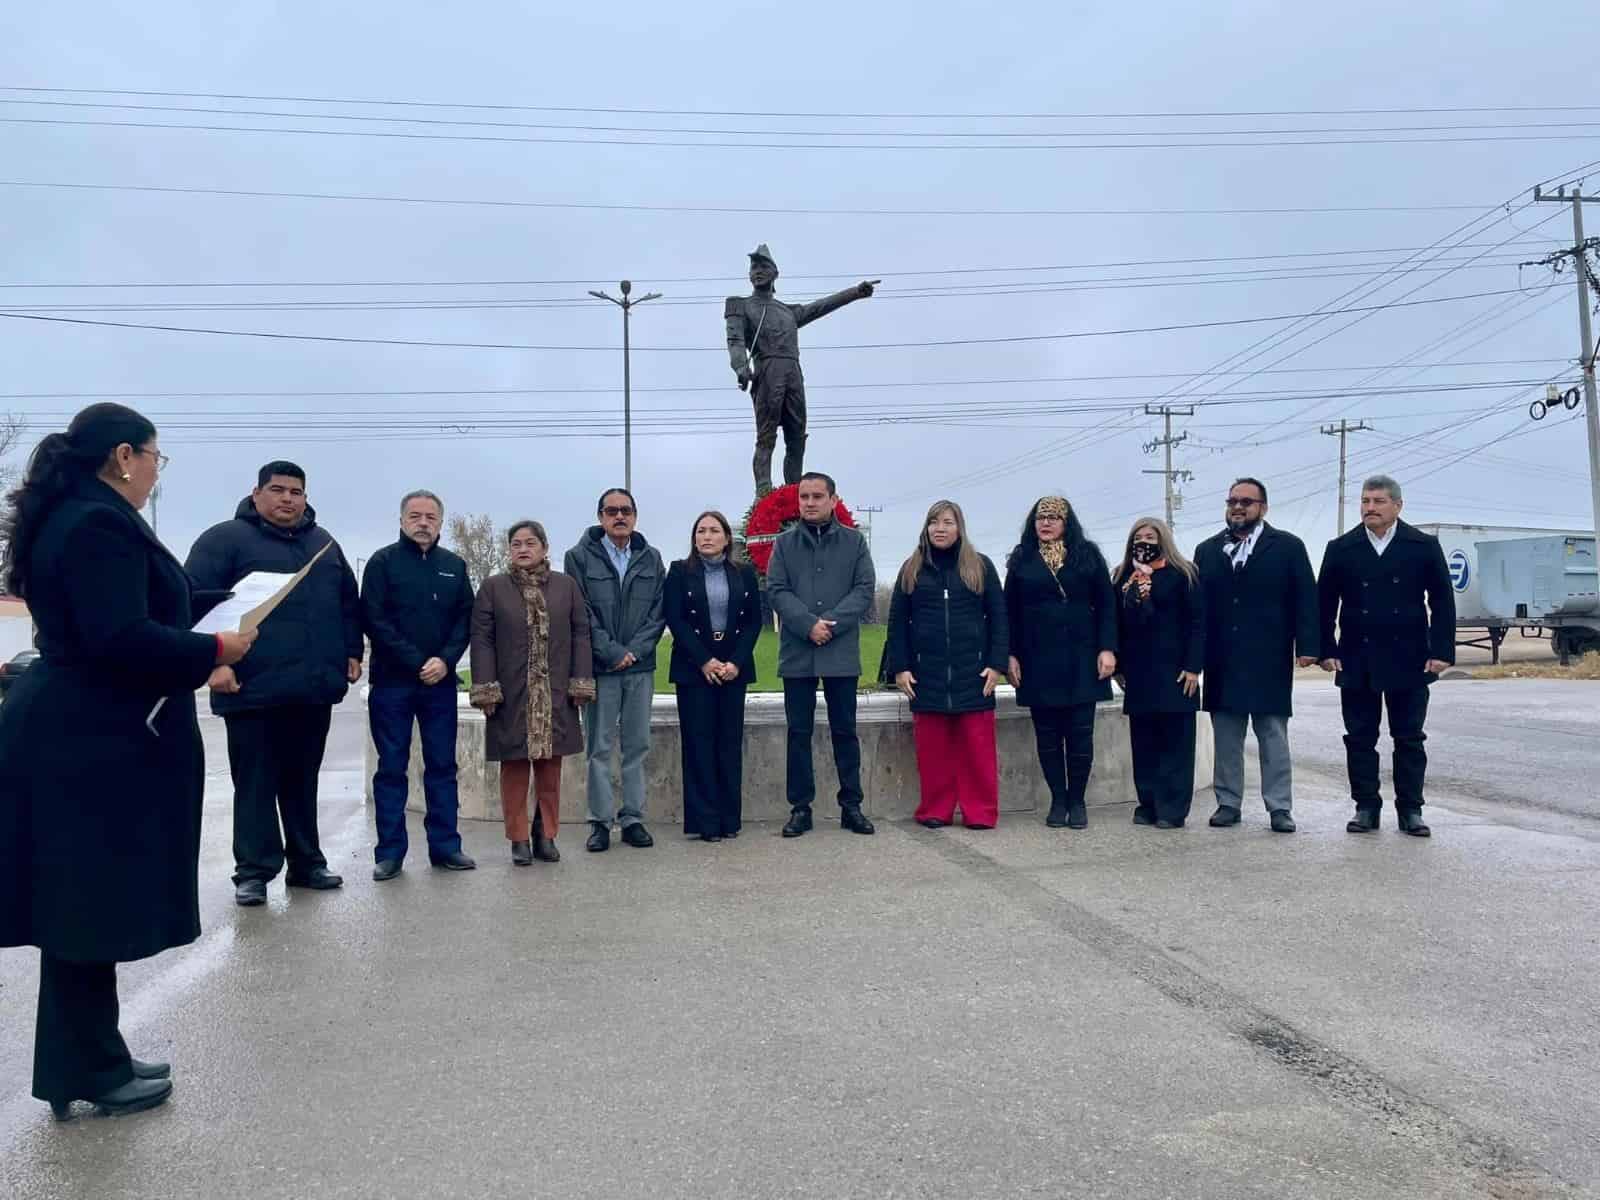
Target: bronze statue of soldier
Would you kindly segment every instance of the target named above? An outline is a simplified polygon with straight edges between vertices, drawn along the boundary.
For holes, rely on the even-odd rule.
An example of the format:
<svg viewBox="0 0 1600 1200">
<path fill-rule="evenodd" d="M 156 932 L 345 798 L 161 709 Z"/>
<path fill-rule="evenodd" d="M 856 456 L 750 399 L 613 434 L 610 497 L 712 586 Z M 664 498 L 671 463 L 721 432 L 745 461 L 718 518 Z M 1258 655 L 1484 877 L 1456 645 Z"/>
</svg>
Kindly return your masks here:
<svg viewBox="0 0 1600 1200">
<path fill-rule="evenodd" d="M 725 316 L 730 362 L 741 390 L 751 389 L 756 426 L 753 470 L 758 498 L 772 491 L 771 466 L 780 427 L 785 441 L 783 475 L 785 484 L 797 483 L 802 475 L 807 422 L 804 380 L 799 358 L 797 329 L 858 299 L 872 296 L 877 281 L 866 281 L 810 303 L 790 304 L 776 299 L 774 287 L 779 271 L 765 242 L 749 254 L 752 295 L 725 300 Z"/>
</svg>

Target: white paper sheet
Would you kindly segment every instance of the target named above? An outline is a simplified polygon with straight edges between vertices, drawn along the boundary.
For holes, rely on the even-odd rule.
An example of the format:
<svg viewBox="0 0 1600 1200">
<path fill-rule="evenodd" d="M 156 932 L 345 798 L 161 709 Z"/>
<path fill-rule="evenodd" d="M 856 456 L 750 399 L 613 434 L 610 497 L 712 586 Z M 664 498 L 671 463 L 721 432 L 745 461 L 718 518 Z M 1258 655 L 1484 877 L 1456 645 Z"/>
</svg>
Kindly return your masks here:
<svg viewBox="0 0 1600 1200">
<path fill-rule="evenodd" d="M 214 607 L 192 627 L 194 632 L 212 634 L 238 631 L 243 618 L 254 609 L 270 599 L 294 576 L 290 573 L 260 572 L 251 572 L 233 586 L 231 597 Z"/>
</svg>

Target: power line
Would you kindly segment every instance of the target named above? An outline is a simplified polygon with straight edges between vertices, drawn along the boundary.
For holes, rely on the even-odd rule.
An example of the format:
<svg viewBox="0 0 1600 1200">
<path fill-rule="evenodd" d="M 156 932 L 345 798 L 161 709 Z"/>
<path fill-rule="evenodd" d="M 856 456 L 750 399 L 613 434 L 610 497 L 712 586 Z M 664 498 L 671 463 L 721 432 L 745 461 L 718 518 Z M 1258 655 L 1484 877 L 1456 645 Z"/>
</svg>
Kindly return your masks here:
<svg viewBox="0 0 1600 1200">
<path fill-rule="evenodd" d="M 1302 320 L 1309 316 L 1369 313 L 1513 294 L 1520 289 L 1498 290 L 1327 311 L 1323 313 L 1287 314 L 1129 328 L 986 338 L 947 339 L 912 342 L 845 344 L 811 346 L 809 351 L 911 349 L 979 345 L 1013 344 L 1180 331 Z M 615 347 L 450 341 L 284 333 L 258 330 L 235 330 L 115 321 L 0 311 L 0 318 L 44 323 L 320 343 L 392 345 L 418 347 L 583 352 L 614 352 Z M 643 352 L 679 352 L 708 353 L 717 348 L 697 346 L 657 346 L 636 348 Z"/>
<path fill-rule="evenodd" d="M 434 133 L 387 130 L 234 125 L 168 121 L 125 121 L 32 117 L 0 117 L 0 123 L 15 125 L 193 131 L 479 143 L 600 146 L 641 146 L 663 148 L 761 150 L 839 150 L 913 152 L 942 151 L 993 152 L 1238 149 L 1332 146 L 1356 146 L 1600 140 L 1600 133 L 1544 134 L 1496 134 L 1432 137 L 1306 138 L 1236 141 L 1043 143 L 994 145 L 819 142 L 686 141 L 655 138 L 578 138 L 492 134 Z"/>
<path fill-rule="evenodd" d="M 377 202 L 416 205 L 453 205 L 520 209 L 674 213 L 720 215 L 788 215 L 918 217 L 1063 217 L 1237 216 L 1409 213 L 1482 210 L 1483 205 L 1455 204 L 1249 208 L 1135 209 L 891 209 L 800 207 L 702 206 L 399 196 L 371 194 L 233 189 L 179 186 L 0 180 L 2 187 L 208 195 L 231 197 Z"/>
<path fill-rule="evenodd" d="M 1600 111 L 1600 105 L 1573 105 L 1429 106 L 1277 110 L 1181 110 L 1150 112 L 1001 113 L 989 112 L 884 112 L 708 110 L 623 107 L 564 106 L 377 98 L 324 97 L 154 90 L 8 85 L 0 91 L 41 94 L 108 95 L 289 103 L 305 103 L 542 112 L 711 117 L 750 117 L 846 119 L 1196 119 L 1235 117 L 1272 117 Z"/>
</svg>

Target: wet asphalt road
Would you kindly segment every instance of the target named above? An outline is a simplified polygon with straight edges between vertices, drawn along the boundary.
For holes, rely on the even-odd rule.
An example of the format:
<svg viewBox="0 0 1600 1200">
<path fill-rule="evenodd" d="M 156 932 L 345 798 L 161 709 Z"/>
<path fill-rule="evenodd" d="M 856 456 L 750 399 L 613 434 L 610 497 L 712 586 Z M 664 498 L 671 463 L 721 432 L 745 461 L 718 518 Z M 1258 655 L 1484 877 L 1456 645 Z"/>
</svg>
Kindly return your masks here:
<svg viewBox="0 0 1600 1200">
<path fill-rule="evenodd" d="M 1535 681 L 1441 684 L 1430 717 L 1430 841 L 1398 835 L 1347 836 L 1335 692 L 1314 678 L 1296 691 L 1297 835 L 1271 835 L 1257 806 L 1237 830 L 1208 830 L 1203 797 L 1190 828 L 1165 834 L 1128 825 L 1128 806 L 1098 808 L 1081 834 L 1014 817 L 987 834 L 890 823 L 865 840 L 826 824 L 797 843 L 754 825 L 737 841 L 708 847 L 658 827 L 656 848 L 584 855 L 578 829 L 563 829 L 564 863 L 515 871 L 495 826 L 465 829 L 479 872 L 432 873 L 417 847 L 399 881 L 374 885 L 360 767 L 364 713 L 354 700 L 336 715 L 324 781 L 323 842 L 349 883 L 340 894 L 287 893 L 276 883 L 264 910 L 232 906 L 225 757 L 212 721 L 200 943 L 123 969 L 124 1029 L 137 1052 L 174 1059 L 179 1087 L 172 1104 L 143 1116 L 56 1124 L 27 1094 L 36 953 L 0 951 L 0 1195 L 8 1197 L 374 1197 L 391 1195 L 605 1197 L 1518 1197 L 1600 1194 L 1600 750 L 1600 684 Z"/>
</svg>

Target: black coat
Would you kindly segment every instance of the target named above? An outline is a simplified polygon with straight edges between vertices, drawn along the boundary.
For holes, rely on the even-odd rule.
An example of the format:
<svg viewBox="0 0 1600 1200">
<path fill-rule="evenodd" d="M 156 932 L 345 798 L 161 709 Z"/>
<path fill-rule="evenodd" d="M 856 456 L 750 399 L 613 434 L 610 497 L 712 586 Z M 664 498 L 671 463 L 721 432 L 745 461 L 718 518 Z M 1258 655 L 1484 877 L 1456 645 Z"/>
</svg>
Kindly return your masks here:
<svg viewBox="0 0 1600 1200">
<path fill-rule="evenodd" d="M 336 543 L 263 623 L 250 653 L 235 669 L 242 690 L 235 694 L 212 693 L 210 706 L 217 715 L 284 705 L 331 705 L 340 702 L 348 691 L 347 660 L 363 658 L 362 610 L 355 576 Z M 198 588 L 229 589 L 252 571 L 294 574 L 334 539 L 317 525 L 314 510 L 308 507 L 301 525 L 285 531 L 261 518 L 248 496 L 239 505 L 234 518 L 204 531 L 191 550 L 186 565 Z"/>
<path fill-rule="evenodd" d="M 183 569 L 131 506 L 106 485 L 87 479 L 46 518 L 30 551 L 27 599 L 38 630 L 39 660 L 15 686 L 0 713 L 0 946 L 35 945 L 69 961 L 128 962 L 194 941 L 199 933 L 197 877 L 205 764 L 193 697 L 216 661 L 216 638 L 191 632 L 191 584 Z"/>
<path fill-rule="evenodd" d="M 686 559 L 672 562 L 667 574 L 664 593 L 665 620 L 673 638 L 668 679 L 676 686 L 723 686 L 708 684 L 700 668 L 714 657 L 738 667 L 737 684 L 752 684 L 757 679 L 753 653 L 762 629 L 759 580 L 754 567 L 746 563 L 728 567 L 729 595 L 728 628 L 721 643 L 714 640 L 703 572 L 691 569 Z"/>
<path fill-rule="evenodd" d="M 1011 655 L 1017 658 L 1022 670 L 1016 701 L 1022 706 L 1061 707 L 1112 699 L 1110 681 L 1098 679 L 1097 660 L 1100 651 L 1116 652 L 1118 646 L 1116 601 L 1103 557 L 1092 547 L 1085 548 L 1082 563 L 1066 563 L 1059 574 L 1052 573 L 1034 548 L 1019 547 L 1010 560 L 1005 586 Z"/>
<path fill-rule="evenodd" d="M 1137 588 L 1120 589 L 1119 666 L 1124 688 L 1124 713 L 1130 715 L 1195 712 L 1198 708 L 1198 696 L 1186 696 L 1178 680 L 1179 672 L 1202 673 L 1205 660 L 1205 614 L 1203 589 L 1170 564 L 1152 574 L 1150 596 L 1139 600 Z"/>
<path fill-rule="evenodd" d="M 915 697 L 909 705 L 912 712 L 963 713 L 994 709 L 994 696 L 984 696 L 981 673 L 985 667 L 1005 674 L 1010 652 L 1005 598 L 996 569 L 988 557 L 980 555 L 984 573 L 984 591 L 973 593 L 958 573 L 955 553 L 936 553 L 921 565 L 913 592 L 907 594 L 896 577 L 889 613 L 887 639 L 887 671 L 891 681 L 900 671 L 910 671 L 915 678 Z"/>
<path fill-rule="evenodd" d="M 1324 656 L 1339 658 L 1342 669 L 1336 677 L 1337 685 L 1383 691 L 1412 689 L 1432 683 L 1438 677 L 1424 671 L 1428 659 L 1455 662 L 1455 605 L 1450 573 L 1438 539 L 1399 520 L 1392 541 L 1381 557 L 1373 548 L 1362 525 L 1331 541 L 1325 551 L 1318 582 Z"/>
<path fill-rule="evenodd" d="M 1237 573 L 1222 548 L 1231 535 L 1225 530 L 1197 546 L 1194 561 L 1200 573 L 1206 619 L 1203 707 L 1208 712 L 1291 716 L 1295 657 L 1321 657 L 1316 580 L 1303 542 L 1293 535 L 1264 524 L 1260 537 L 1244 566 Z"/>
<path fill-rule="evenodd" d="M 463 559 L 436 544 L 426 554 L 409 537 L 401 537 L 397 542 L 379 549 L 367 562 L 362 579 L 361 597 L 365 631 L 371 642 L 370 683 L 375 686 L 416 684 L 423 664 L 433 656 L 442 659 L 449 671 L 441 685 L 455 687 L 454 671 L 469 645 L 474 594 Z"/>
</svg>

